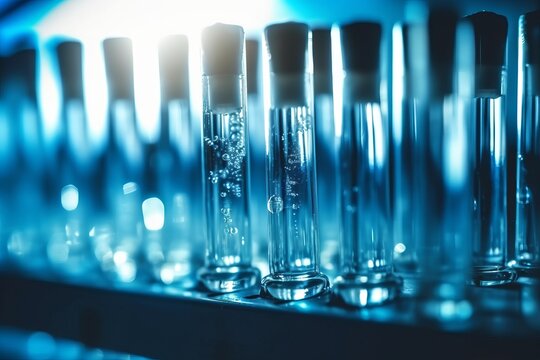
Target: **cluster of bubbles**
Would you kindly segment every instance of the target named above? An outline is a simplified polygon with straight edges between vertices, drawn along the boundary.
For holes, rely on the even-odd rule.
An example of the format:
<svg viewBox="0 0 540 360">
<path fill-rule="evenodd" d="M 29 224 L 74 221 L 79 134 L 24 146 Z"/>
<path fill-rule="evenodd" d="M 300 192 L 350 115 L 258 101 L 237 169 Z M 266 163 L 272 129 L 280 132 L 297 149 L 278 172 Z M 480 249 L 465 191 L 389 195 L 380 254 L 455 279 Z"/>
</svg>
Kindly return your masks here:
<svg viewBox="0 0 540 360">
<path fill-rule="evenodd" d="M 231 209 L 227 207 L 223 207 L 225 208 L 221 208 L 221 213 L 223 216 L 224 224 L 224 228 L 225 234 L 230 235 L 234 235 L 238 234 L 238 228 L 232 225 L 233 220 L 232 219 L 231 213 Z"/>
</svg>

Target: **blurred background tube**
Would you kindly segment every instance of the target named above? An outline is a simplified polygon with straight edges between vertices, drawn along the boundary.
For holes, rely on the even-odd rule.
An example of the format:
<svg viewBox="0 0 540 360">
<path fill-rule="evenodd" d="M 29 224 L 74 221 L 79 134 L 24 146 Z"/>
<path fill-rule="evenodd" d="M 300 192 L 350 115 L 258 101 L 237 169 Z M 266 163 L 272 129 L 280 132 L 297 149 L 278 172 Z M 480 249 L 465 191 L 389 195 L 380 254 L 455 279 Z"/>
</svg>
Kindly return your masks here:
<svg viewBox="0 0 540 360">
<path fill-rule="evenodd" d="M 343 83 L 343 111 L 342 128 L 339 146 L 339 181 L 341 228 L 341 254 L 339 274 L 334 283 L 334 291 L 347 304 L 357 306 L 378 305 L 393 299 L 400 292 L 401 280 L 393 275 L 392 256 L 392 230 L 390 201 L 389 124 L 381 106 L 381 73 L 380 62 L 382 26 L 378 23 L 372 22 L 353 22 L 340 27 L 341 42 L 344 76 Z"/>
<path fill-rule="evenodd" d="M 417 114 L 418 99 L 415 95 L 412 86 L 413 80 L 410 59 L 411 46 L 409 36 L 411 24 L 397 24 L 393 27 L 392 36 L 393 51 L 392 60 L 393 79 L 392 84 L 393 103 L 392 132 L 392 147 L 394 155 L 393 170 L 393 194 L 394 198 L 393 219 L 393 253 L 394 267 L 397 274 L 403 278 L 403 294 L 408 295 L 413 295 L 417 292 L 418 280 L 418 224 L 411 220 L 417 217 L 418 205 L 415 200 L 416 177 L 415 160 L 415 145 L 418 133 L 417 129 L 418 125 Z"/>
<path fill-rule="evenodd" d="M 332 63 L 331 28 L 321 28 L 312 29 L 313 65 L 314 106 L 315 151 L 316 155 L 318 208 L 319 212 L 319 227 L 321 266 L 326 273 L 335 273 L 338 264 L 339 242 L 339 217 L 338 213 L 337 174 L 338 168 L 337 143 L 334 120 L 333 84 L 332 79 Z"/>
<path fill-rule="evenodd" d="M 141 187 L 141 174 L 144 162 L 142 145 L 138 131 L 135 109 L 133 81 L 133 60 L 131 39 L 123 38 L 109 38 L 102 41 L 108 87 L 108 110 L 107 131 L 103 147 L 98 160 L 98 169 L 93 180 L 95 194 L 98 204 L 94 228 L 92 232 L 94 251 L 104 273 L 113 279 L 122 282 L 130 282 L 135 280 L 140 262 L 142 234 Z"/>
<path fill-rule="evenodd" d="M 466 17 L 473 29 L 475 40 L 475 83 L 473 109 L 475 131 L 473 181 L 474 208 L 473 268 L 472 280 L 474 284 L 482 286 L 499 285 L 515 280 L 515 272 L 506 266 L 507 238 L 506 124 L 506 47 L 508 23 L 505 17 L 491 12 L 480 12 Z"/>
<path fill-rule="evenodd" d="M 44 211 L 48 195 L 47 188 L 49 181 L 46 174 L 48 160 L 46 147 L 44 142 L 41 115 L 38 106 L 36 84 L 37 53 L 32 40 L 32 44 L 25 44 L 9 57 L 4 92 L 6 103 L 5 134 L 10 137 L 3 145 L 4 159 L 11 158 L 5 162 L 6 166 L 3 170 L 5 190 L 5 199 L 2 206 L 5 206 L 5 220 L 3 224 L 6 240 L 7 252 L 11 261 L 22 268 L 34 270 L 44 267 L 46 259 L 44 226 L 48 223 Z"/>
<path fill-rule="evenodd" d="M 266 166 L 265 164 L 266 158 L 264 116 L 263 100 L 261 82 L 262 84 L 261 55 L 261 48 L 259 39 L 252 38 L 246 40 L 246 64 L 247 86 L 247 109 L 250 121 L 249 132 L 249 138 L 251 189 L 250 203 L 251 221 L 251 228 L 254 246 L 254 261 L 256 266 L 261 270 L 262 274 L 268 274 L 268 227 L 265 190 L 266 192 Z"/>
<path fill-rule="evenodd" d="M 198 219 L 197 212 L 199 205 L 195 203 L 197 197 L 192 194 L 201 180 L 197 163 L 201 161 L 197 156 L 200 145 L 199 138 L 195 137 L 190 106 L 188 52 L 188 38 L 183 35 L 170 35 L 159 42 L 159 63 L 161 87 L 161 114 L 159 137 L 145 146 L 144 199 L 142 206 L 145 230 L 145 256 L 150 265 L 153 278 L 168 284 L 180 282 L 190 285 L 194 280 L 192 276 L 196 267 L 202 265 L 200 248 L 202 244 L 198 242 L 196 232 Z"/>
<path fill-rule="evenodd" d="M 540 141 L 539 137 L 540 117 L 540 10 L 521 15 L 519 22 L 519 33 L 520 39 L 518 56 L 519 62 L 518 85 L 518 126 L 517 181 L 516 206 L 516 223 L 515 258 L 512 264 L 524 281 L 540 278 L 540 178 Z"/>
<path fill-rule="evenodd" d="M 465 283 L 470 281 L 471 270 L 473 201 L 472 193 L 473 133 L 470 103 L 474 81 L 474 45 L 470 28 L 465 24 L 458 25 L 458 14 L 452 9 L 430 9 L 426 23 L 414 25 L 409 33 L 409 42 L 411 46 L 410 59 L 412 70 L 414 96 L 418 98 L 417 111 L 417 138 L 414 144 L 415 172 L 415 201 L 418 207 L 413 219 L 418 230 L 418 248 L 420 279 L 418 296 L 420 301 L 419 309 L 420 315 L 436 321 L 461 323 L 472 315 L 472 307 L 467 298 Z"/>
<path fill-rule="evenodd" d="M 56 139 L 49 169 L 51 180 L 51 196 L 49 216 L 52 224 L 47 245 L 47 255 L 52 266 L 64 274 L 73 275 L 86 274 L 95 263 L 89 236 L 95 209 L 91 184 L 92 172 L 96 171 L 94 154 L 89 137 L 89 129 L 86 113 L 83 89 L 82 59 L 83 53 L 82 44 L 78 41 L 64 39 L 57 42 L 54 47 L 60 78 L 62 96 L 61 107 L 61 118 L 59 132 Z"/>
</svg>

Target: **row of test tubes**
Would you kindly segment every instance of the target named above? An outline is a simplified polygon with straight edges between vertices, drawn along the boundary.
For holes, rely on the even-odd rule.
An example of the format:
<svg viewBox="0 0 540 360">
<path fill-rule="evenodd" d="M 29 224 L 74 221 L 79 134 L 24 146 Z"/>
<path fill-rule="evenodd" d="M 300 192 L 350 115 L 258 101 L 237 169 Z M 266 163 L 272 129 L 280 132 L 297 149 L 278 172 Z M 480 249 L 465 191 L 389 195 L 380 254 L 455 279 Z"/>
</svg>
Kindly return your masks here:
<svg viewBox="0 0 540 360">
<path fill-rule="evenodd" d="M 420 298 L 423 312 L 430 317 L 469 317 L 472 310 L 465 285 L 490 286 L 539 277 L 540 245 L 535 208 L 536 134 L 539 101 L 540 13 L 536 11 L 520 17 L 517 188 L 515 259 L 507 259 L 506 106 L 506 49 L 508 25 L 505 16 L 485 11 L 461 18 L 453 10 L 431 10 L 425 22 L 398 24 L 392 29 L 392 105 L 390 115 L 383 60 L 383 27 L 377 22 L 356 21 L 329 29 L 311 29 L 307 24 L 291 22 L 271 25 L 264 28 L 264 101 L 258 94 L 258 82 L 248 75 L 255 65 L 246 62 L 246 54 L 258 54 L 257 42 L 246 42 L 242 27 L 217 23 L 202 31 L 202 124 L 197 122 L 190 105 L 187 37 L 170 36 L 160 44 L 161 116 L 159 137 L 151 142 L 142 139 L 136 117 L 131 41 L 124 38 L 105 39 L 103 47 L 109 99 L 106 136 L 99 142 L 90 136 L 82 80 L 82 45 L 75 41 L 64 41 L 55 46 L 62 88 L 61 130 L 50 144 L 44 140 L 35 87 L 35 50 L 25 50 L 0 59 L 0 110 L 1 244 L 0 259 L 9 264 L 39 268 L 39 259 L 45 258 L 54 269 L 68 276 L 89 275 L 96 269 L 118 281 L 128 282 L 145 275 L 167 284 L 204 285 L 210 292 L 227 293 L 260 286 L 262 296 L 282 300 L 300 300 L 332 293 L 346 305 L 363 306 L 383 304 L 402 293 Z"/>
</svg>

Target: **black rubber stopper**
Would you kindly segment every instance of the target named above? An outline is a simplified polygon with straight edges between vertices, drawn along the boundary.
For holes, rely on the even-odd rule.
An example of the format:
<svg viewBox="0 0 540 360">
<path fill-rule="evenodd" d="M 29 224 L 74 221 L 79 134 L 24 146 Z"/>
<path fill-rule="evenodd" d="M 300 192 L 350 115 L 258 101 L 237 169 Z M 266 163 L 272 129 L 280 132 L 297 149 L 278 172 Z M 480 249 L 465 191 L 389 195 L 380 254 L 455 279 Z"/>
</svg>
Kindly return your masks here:
<svg viewBox="0 0 540 360">
<path fill-rule="evenodd" d="M 505 62 L 506 43 L 508 28 L 508 23 L 506 17 L 492 12 L 483 11 L 467 16 L 465 19 L 469 21 L 472 25 L 474 33 L 475 45 L 475 63 L 478 65 L 495 66 L 499 67 L 504 66 Z"/>
<path fill-rule="evenodd" d="M 260 49 L 259 45 L 259 41 L 254 39 L 247 39 L 246 42 L 246 61 L 247 83 L 247 90 L 248 94 L 258 94 L 259 72 L 259 53 Z"/>
<path fill-rule="evenodd" d="M 81 99 L 83 95 L 82 57 L 82 44 L 77 41 L 61 41 L 56 47 L 56 54 L 58 59 L 58 63 L 64 99 Z"/>
<path fill-rule="evenodd" d="M 202 35 L 203 65 L 203 71 L 205 75 L 238 75 L 243 74 L 243 65 L 244 35 L 244 31 L 242 27 L 235 25 L 231 25 L 218 23 L 204 29 Z"/>
<path fill-rule="evenodd" d="M 520 18 L 520 31 L 522 36 L 521 41 L 524 41 L 526 45 L 525 50 L 523 53 L 525 63 L 532 64 L 540 64 L 540 9 L 523 15 Z"/>
<path fill-rule="evenodd" d="M 318 28 L 312 30 L 313 63 L 314 71 L 314 89 L 316 94 L 327 94 L 332 93 L 332 60 L 331 37 L 331 30 L 328 28 Z"/>
<path fill-rule="evenodd" d="M 340 26 L 340 32 L 343 60 L 344 71 L 367 72 L 378 72 L 380 67 L 380 53 L 382 28 L 380 24 L 375 22 L 354 22 Z"/>
<path fill-rule="evenodd" d="M 127 38 L 110 38 L 103 41 L 103 45 L 105 64 L 106 75 L 108 80 L 109 92 L 110 99 L 132 99 L 134 95 L 133 62 L 132 41 Z"/>
<path fill-rule="evenodd" d="M 30 49 L 22 49 L 13 54 L 10 60 L 15 73 L 16 80 L 21 86 L 24 95 L 31 99 L 35 100 L 37 99 L 36 76 L 36 50 L 32 48 Z"/>
<path fill-rule="evenodd" d="M 291 22 L 275 24 L 265 27 L 265 35 L 270 56 L 270 69 L 273 73 L 282 74 L 300 74 L 306 72 L 306 52 L 308 44 L 309 26 L 303 23 Z"/>
<path fill-rule="evenodd" d="M 171 35 L 163 38 L 159 45 L 159 62 L 161 90 L 163 101 L 168 101 L 172 99 L 189 99 L 189 46 L 187 37 L 183 35 Z"/>
<path fill-rule="evenodd" d="M 433 11 L 429 14 L 428 27 L 429 64 L 432 76 L 430 80 L 431 91 L 439 95 L 452 93 L 453 89 L 453 83 L 456 41 L 456 32 L 458 21 L 458 14 L 452 9 L 438 9 Z"/>
</svg>

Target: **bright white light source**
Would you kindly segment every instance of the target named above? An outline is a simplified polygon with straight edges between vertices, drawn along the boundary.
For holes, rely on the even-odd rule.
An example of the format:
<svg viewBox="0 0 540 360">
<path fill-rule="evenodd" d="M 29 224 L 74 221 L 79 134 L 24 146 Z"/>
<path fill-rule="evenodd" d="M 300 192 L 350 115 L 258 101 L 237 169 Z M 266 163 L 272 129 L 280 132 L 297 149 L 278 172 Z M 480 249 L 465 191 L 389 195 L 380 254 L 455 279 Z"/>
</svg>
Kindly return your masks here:
<svg viewBox="0 0 540 360">
<path fill-rule="evenodd" d="M 406 247 L 405 244 L 401 243 L 399 243 L 394 246 L 394 252 L 401 254 L 405 252 L 406 251 Z"/>
<path fill-rule="evenodd" d="M 164 225 L 165 211 L 163 202 L 159 198 L 153 197 L 143 201 L 142 205 L 142 209 L 144 224 L 147 230 L 153 231 L 157 231 L 162 229 Z"/>
<path fill-rule="evenodd" d="M 76 209 L 77 209 L 79 201 L 79 194 L 78 190 L 75 186 L 70 184 L 63 187 L 61 193 L 61 203 L 63 208 L 67 211 L 72 211 Z"/>
<path fill-rule="evenodd" d="M 138 187 L 136 183 L 132 182 L 129 182 L 123 185 L 123 194 L 126 195 L 130 194 L 137 191 L 138 189 Z"/>
</svg>

